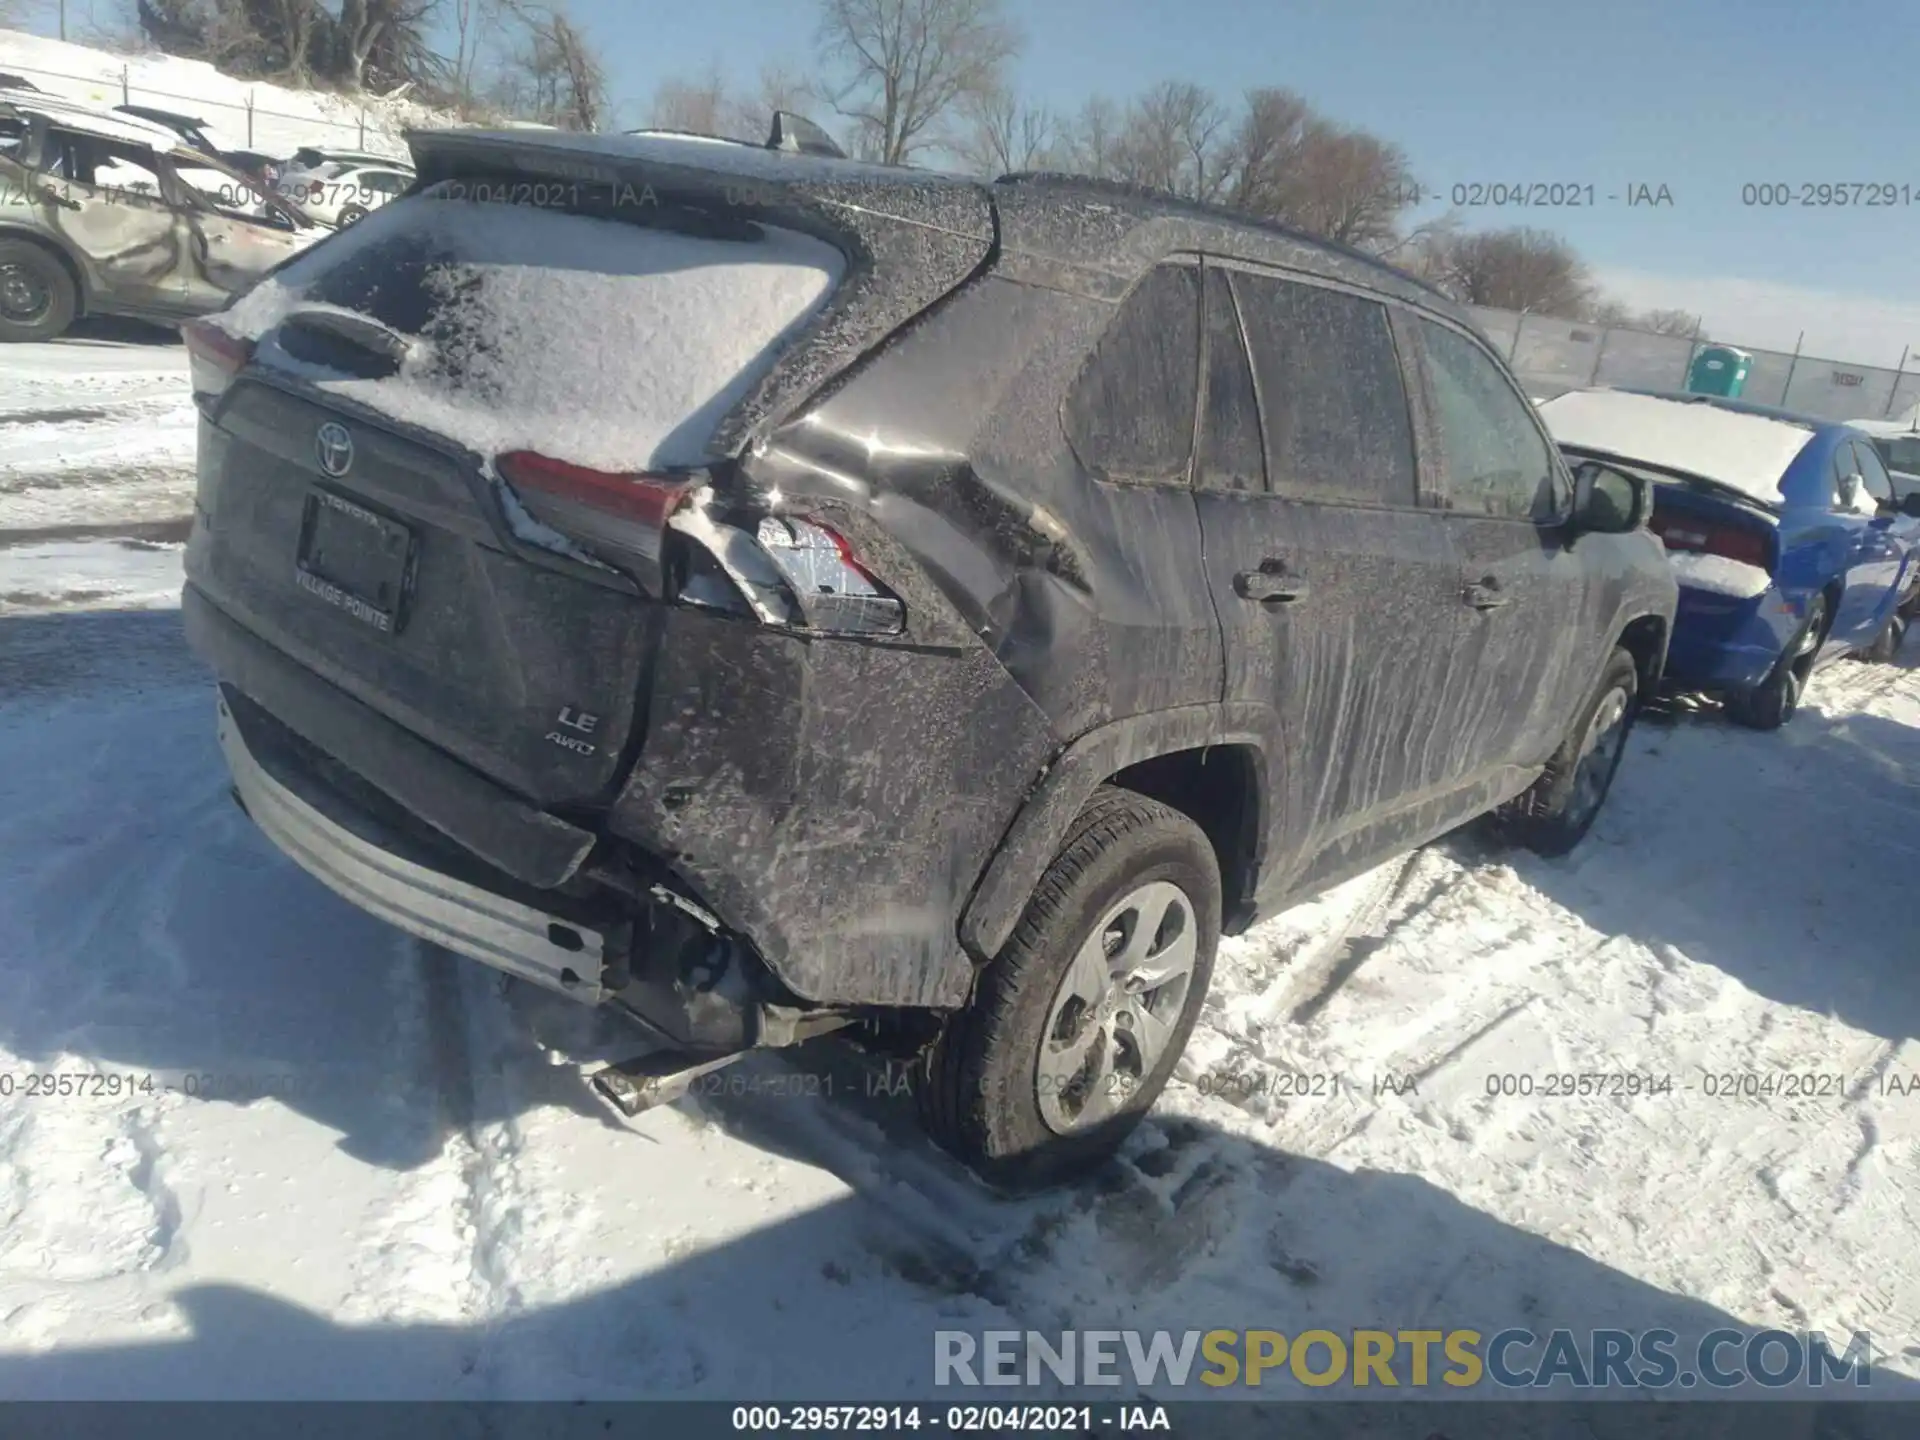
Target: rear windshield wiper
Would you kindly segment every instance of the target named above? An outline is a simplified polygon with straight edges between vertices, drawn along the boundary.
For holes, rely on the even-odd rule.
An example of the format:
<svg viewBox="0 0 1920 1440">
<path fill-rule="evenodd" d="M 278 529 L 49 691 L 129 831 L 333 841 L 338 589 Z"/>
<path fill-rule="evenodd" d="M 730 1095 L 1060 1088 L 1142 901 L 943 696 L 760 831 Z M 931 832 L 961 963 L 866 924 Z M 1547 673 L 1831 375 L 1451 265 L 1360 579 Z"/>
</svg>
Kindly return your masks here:
<svg viewBox="0 0 1920 1440">
<path fill-rule="evenodd" d="M 297 359 L 368 379 L 383 379 L 397 373 L 415 345 L 415 339 L 371 317 L 332 309 L 313 308 L 294 311 L 280 323 L 278 341 L 282 349 Z"/>
</svg>

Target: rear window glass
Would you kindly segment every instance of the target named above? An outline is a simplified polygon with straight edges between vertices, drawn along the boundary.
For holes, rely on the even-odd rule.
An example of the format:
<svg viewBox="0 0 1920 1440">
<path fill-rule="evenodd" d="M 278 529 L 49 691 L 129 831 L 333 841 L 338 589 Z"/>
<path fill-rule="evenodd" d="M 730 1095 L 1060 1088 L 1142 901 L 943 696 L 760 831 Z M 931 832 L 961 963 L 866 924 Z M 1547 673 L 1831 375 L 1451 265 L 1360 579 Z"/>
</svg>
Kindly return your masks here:
<svg viewBox="0 0 1920 1440">
<path fill-rule="evenodd" d="M 423 195 L 393 202 L 274 273 L 226 314 L 226 328 L 260 340 L 262 362 L 308 369 L 321 388 L 450 438 L 486 456 L 523 448 L 611 472 L 702 463 L 713 431 L 825 302 L 843 274 L 844 256 L 826 243 L 790 231 L 746 226 L 737 238 L 719 239 L 535 206 L 487 203 Z M 283 351 L 268 331 L 301 305 L 336 308 L 372 317 L 414 340 L 396 373 L 379 378 L 331 374 Z"/>
</svg>

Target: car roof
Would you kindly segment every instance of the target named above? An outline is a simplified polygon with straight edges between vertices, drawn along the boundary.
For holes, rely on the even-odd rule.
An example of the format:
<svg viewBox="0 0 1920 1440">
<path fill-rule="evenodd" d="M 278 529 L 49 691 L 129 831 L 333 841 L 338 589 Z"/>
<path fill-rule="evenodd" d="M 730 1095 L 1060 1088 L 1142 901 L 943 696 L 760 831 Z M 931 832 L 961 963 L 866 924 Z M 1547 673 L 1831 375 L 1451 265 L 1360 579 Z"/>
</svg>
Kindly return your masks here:
<svg viewBox="0 0 1920 1440">
<path fill-rule="evenodd" d="M 1121 183 L 1047 172 L 1018 172 L 986 184 L 965 174 L 784 150 L 687 133 L 649 130 L 619 134 L 512 130 L 410 131 L 409 136 L 430 143 L 442 138 L 682 166 L 766 181 L 829 185 L 848 182 L 896 186 L 931 197 L 945 187 L 988 190 L 997 204 L 1022 211 L 1029 222 L 1036 206 L 1061 212 L 1042 223 L 1019 225 L 1011 243 L 1077 264 L 1133 273 L 1152 260 L 1153 236 L 1141 243 L 1138 232 L 1158 226 L 1169 245 L 1234 237 L 1228 249 L 1236 258 L 1267 260 L 1396 293 L 1471 326 L 1471 317 L 1439 289 L 1366 252 L 1222 206 L 1185 201 L 1169 193 Z M 1078 223 L 1090 208 L 1103 212 L 1096 226 Z"/>
<path fill-rule="evenodd" d="M 1165 219 L 1193 221 L 1239 233 L 1257 241 L 1271 239 L 1357 265 L 1394 288 L 1411 287 L 1447 311 L 1459 316 L 1457 304 L 1434 285 L 1364 250 L 1221 204 L 1190 200 L 1162 190 L 1121 181 L 1058 172 L 1028 171 L 1002 175 L 995 183 L 997 187 L 1017 187 L 1067 200 L 1096 199 L 1143 222 Z"/>
<path fill-rule="evenodd" d="M 36 95 L 29 98 L 14 92 L 0 93 L 0 113 L 25 117 L 38 115 L 65 127 L 101 137 L 140 144 L 166 152 L 184 148 L 182 137 L 167 127 L 139 117 L 50 96 Z"/>
<path fill-rule="evenodd" d="M 336 163 L 386 164 L 406 168 L 412 168 L 412 161 L 405 157 L 397 157 L 361 150 L 339 149 L 323 145 L 301 145 L 295 150 L 294 154 L 312 154 Z"/>
<path fill-rule="evenodd" d="M 1859 419 L 1843 422 L 1848 426 L 1872 437 L 1885 438 L 1920 434 L 1920 416 L 1910 421 L 1879 419 Z"/>
<path fill-rule="evenodd" d="M 164 124 L 177 124 L 203 128 L 207 123 L 204 119 L 148 106 L 126 104 L 114 107 L 115 112 L 151 119 Z"/>
<path fill-rule="evenodd" d="M 1703 403 L 1716 397 L 1615 387 L 1588 387 L 1571 390 L 1539 405 L 1537 410 L 1557 443 L 1581 450 L 1610 454 L 1664 469 L 1700 476 L 1741 490 L 1772 504 L 1781 500 L 1779 482 L 1820 433 L 1848 428 L 1761 406 Z"/>
<path fill-rule="evenodd" d="M 1631 387 L 1618 387 L 1622 392 L 1649 396 L 1741 414 L 1763 417 L 1817 431 L 1850 424 L 1781 407 L 1731 397 Z"/>
</svg>

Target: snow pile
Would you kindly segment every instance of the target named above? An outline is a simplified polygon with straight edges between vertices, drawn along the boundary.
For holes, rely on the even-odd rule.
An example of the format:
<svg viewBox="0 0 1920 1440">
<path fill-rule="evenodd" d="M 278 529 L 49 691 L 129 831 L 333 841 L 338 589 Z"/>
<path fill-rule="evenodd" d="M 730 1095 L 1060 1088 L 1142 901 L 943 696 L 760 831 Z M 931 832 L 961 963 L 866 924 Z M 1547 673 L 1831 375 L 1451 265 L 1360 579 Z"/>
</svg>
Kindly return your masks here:
<svg viewBox="0 0 1920 1440">
<path fill-rule="evenodd" d="M 1751 599 L 1766 593 L 1773 581 L 1764 568 L 1720 556 L 1684 551 L 1668 551 L 1668 559 L 1679 583 L 1689 588 L 1742 599 Z"/>
<path fill-rule="evenodd" d="M 384 379 L 335 378 L 322 388 L 490 455 L 525 449 L 610 472 L 700 463 L 713 430 L 836 286 L 846 263 L 838 250 L 808 236 L 768 227 L 759 241 L 714 240 L 539 208 L 420 196 L 390 205 L 264 282 L 224 314 L 224 327 L 257 341 L 304 301 L 360 303 L 376 315 L 401 289 L 424 289 L 431 319 L 397 375 Z M 270 342 L 259 353 L 263 363 L 300 364 Z"/>
</svg>

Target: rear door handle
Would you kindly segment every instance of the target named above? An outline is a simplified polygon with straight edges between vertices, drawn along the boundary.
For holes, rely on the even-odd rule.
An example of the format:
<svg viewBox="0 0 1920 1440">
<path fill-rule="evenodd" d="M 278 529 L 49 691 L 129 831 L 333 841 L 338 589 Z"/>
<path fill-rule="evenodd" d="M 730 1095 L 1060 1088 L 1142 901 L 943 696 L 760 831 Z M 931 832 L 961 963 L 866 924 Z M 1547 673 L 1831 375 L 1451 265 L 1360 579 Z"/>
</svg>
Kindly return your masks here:
<svg viewBox="0 0 1920 1440">
<path fill-rule="evenodd" d="M 1234 590 L 1241 598 L 1267 605 L 1286 604 L 1306 599 L 1311 590 L 1304 578 L 1286 573 L 1279 561 L 1264 561 L 1261 568 L 1238 573 L 1234 578 Z"/>
<path fill-rule="evenodd" d="M 1463 588 L 1463 601 L 1477 610 L 1487 611 L 1503 607 L 1510 603 L 1510 597 L 1506 595 L 1495 577 L 1488 576 L 1477 582 L 1470 582 Z"/>
</svg>

